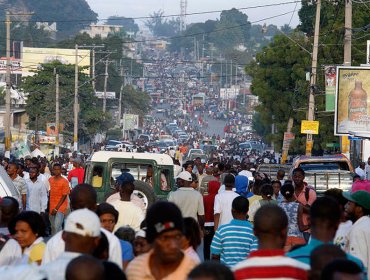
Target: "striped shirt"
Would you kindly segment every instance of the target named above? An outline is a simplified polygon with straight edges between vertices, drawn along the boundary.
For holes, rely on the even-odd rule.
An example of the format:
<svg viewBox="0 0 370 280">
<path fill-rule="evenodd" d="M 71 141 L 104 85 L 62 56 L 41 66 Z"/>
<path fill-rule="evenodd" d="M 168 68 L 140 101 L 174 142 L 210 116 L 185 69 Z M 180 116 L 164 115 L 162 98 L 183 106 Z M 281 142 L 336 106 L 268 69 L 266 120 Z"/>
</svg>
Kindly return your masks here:
<svg viewBox="0 0 370 280">
<path fill-rule="evenodd" d="M 245 259 L 249 254 L 252 250 L 256 250 L 258 245 L 257 240 L 253 233 L 253 228 L 251 223 L 247 221 L 233 219 L 230 223 L 220 226 L 215 233 L 211 245 L 211 254 L 216 255 L 220 255 L 220 259 L 222 263 L 230 267 Z"/>
<path fill-rule="evenodd" d="M 233 268 L 234 274 L 236 280 L 249 279 L 262 279 L 266 280 L 270 279 L 303 280 L 308 279 L 308 270 L 311 268 L 306 264 L 285 256 L 283 250 L 270 250 L 259 250 L 252 252 L 248 258 L 238 264 Z"/>
</svg>

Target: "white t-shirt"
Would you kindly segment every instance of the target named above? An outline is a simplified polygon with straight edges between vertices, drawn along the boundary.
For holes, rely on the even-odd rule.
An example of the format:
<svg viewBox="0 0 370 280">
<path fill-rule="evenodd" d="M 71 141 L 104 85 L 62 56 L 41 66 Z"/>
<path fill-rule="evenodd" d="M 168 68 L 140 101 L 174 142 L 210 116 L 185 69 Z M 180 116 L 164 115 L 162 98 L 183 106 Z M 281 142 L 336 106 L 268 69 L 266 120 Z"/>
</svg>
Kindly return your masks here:
<svg viewBox="0 0 370 280">
<path fill-rule="evenodd" d="M 21 260 L 22 256 L 22 250 L 19 244 L 16 240 L 12 239 L 8 239 L 0 252 L 0 266 L 12 265 L 17 263 Z"/>
<path fill-rule="evenodd" d="M 366 174 L 365 170 L 361 169 L 363 168 L 358 167 L 355 169 L 355 173 L 362 178 L 361 179 L 361 180 L 365 179 Z"/>
<path fill-rule="evenodd" d="M 47 242 L 45 250 L 42 261 L 43 265 L 53 261 L 60 255 L 64 252 L 65 248 L 65 243 L 62 237 L 62 231 L 59 231 Z M 119 239 L 115 235 L 101 227 L 101 231 L 106 235 L 109 243 L 109 261 L 116 263 L 120 267 L 122 267 L 122 251 Z"/>
<path fill-rule="evenodd" d="M 334 240 L 334 244 L 340 246 L 342 250 L 345 250 L 345 247 L 348 242 L 348 235 L 351 228 L 353 224 L 352 221 L 348 220 L 348 221 L 340 223 L 335 235 Z"/>
<path fill-rule="evenodd" d="M 370 268 L 370 258 L 369 254 L 370 250 L 370 216 L 363 216 L 356 221 L 352 226 L 349 232 L 348 237 L 348 242 L 346 246 L 346 252 L 349 253 L 358 258 L 362 261 L 367 270 Z M 369 274 L 368 275 L 368 279 L 370 279 Z"/>
<path fill-rule="evenodd" d="M 225 191 L 216 195 L 214 205 L 214 214 L 220 214 L 219 225 L 217 226 L 220 226 L 224 224 L 228 224 L 233 218 L 231 211 L 232 207 L 232 203 L 235 198 L 239 196 L 240 195 L 234 192 L 235 191 L 226 190 Z"/>
<path fill-rule="evenodd" d="M 117 200 L 110 203 L 119 213 L 118 221 L 117 222 L 115 226 L 114 231 L 123 226 L 128 226 L 135 230 L 136 232 L 140 230 L 140 226 L 141 222 L 145 219 L 142 209 L 136 205 L 131 201 L 125 201 Z"/>
</svg>

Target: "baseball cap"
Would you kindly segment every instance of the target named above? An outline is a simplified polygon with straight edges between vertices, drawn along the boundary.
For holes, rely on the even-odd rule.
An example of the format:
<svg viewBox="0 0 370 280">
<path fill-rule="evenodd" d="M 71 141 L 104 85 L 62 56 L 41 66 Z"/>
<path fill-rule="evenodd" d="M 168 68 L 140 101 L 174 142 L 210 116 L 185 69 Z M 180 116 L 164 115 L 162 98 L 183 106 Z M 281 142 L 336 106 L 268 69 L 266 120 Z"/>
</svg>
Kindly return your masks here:
<svg viewBox="0 0 370 280">
<path fill-rule="evenodd" d="M 148 209 L 146 217 L 147 228 L 146 229 L 146 238 L 151 244 L 155 240 L 157 236 L 164 232 L 177 229 L 183 232 L 183 218 L 180 209 L 173 203 L 165 201 L 160 201 L 155 203 Z"/>
<path fill-rule="evenodd" d="M 86 208 L 82 209 L 79 209 L 72 212 L 68 215 L 65 224 L 64 232 L 74 233 L 82 236 L 91 237 L 96 237 L 100 236 L 100 221 L 97 214 Z"/>
<path fill-rule="evenodd" d="M 343 192 L 343 196 L 348 200 L 353 202 L 369 210 L 370 210 L 370 193 L 366 191 L 362 190 L 357 190 L 359 191 L 351 192 Z"/>
<path fill-rule="evenodd" d="M 123 172 L 121 175 L 116 178 L 116 182 L 120 185 L 122 185 L 128 183 L 133 183 L 135 180 L 132 174 L 131 174 L 127 172 Z"/>
<path fill-rule="evenodd" d="M 192 174 L 191 176 L 190 172 L 186 171 L 182 171 L 176 178 L 176 179 L 180 179 L 190 182 L 192 182 Z"/>
<path fill-rule="evenodd" d="M 135 235 L 135 237 L 139 237 L 146 238 L 146 228 L 143 228 L 139 230 Z"/>
<path fill-rule="evenodd" d="M 78 157 L 77 157 L 73 159 L 73 163 L 74 162 L 78 164 L 81 164 L 82 162 L 82 160 Z"/>
</svg>

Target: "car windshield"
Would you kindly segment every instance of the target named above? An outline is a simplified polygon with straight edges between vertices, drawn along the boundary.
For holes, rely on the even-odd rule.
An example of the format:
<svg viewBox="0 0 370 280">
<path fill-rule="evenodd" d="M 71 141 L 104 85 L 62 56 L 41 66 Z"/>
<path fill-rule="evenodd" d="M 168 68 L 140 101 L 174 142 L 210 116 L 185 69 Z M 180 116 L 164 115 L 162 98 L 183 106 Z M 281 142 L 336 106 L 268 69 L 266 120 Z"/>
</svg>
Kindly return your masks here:
<svg viewBox="0 0 370 280">
<path fill-rule="evenodd" d="M 111 145 L 114 146 L 122 143 L 119 141 L 113 140 L 109 140 L 107 144 L 107 145 Z"/>
<path fill-rule="evenodd" d="M 325 171 L 349 171 L 349 167 L 347 163 L 343 162 L 310 162 L 306 163 L 302 163 L 299 167 L 300 167 L 305 171 L 309 172 L 313 172 L 318 171 L 318 172 Z"/>
</svg>

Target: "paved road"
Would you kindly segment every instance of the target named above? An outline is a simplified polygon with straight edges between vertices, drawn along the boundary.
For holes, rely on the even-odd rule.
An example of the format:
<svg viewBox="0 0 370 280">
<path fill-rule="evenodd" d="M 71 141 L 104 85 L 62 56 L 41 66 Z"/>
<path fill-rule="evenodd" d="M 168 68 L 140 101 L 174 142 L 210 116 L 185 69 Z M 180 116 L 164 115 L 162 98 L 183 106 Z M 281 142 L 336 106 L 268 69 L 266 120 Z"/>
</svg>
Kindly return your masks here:
<svg viewBox="0 0 370 280">
<path fill-rule="evenodd" d="M 212 136 L 214 133 L 216 136 L 219 135 L 222 137 L 224 137 L 224 128 L 226 124 L 226 121 L 222 120 L 218 120 L 206 117 L 205 118 L 208 122 L 208 128 L 202 128 L 202 131 L 205 131 L 208 135 Z M 160 113 L 155 113 L 155 117 L 160 118 L 165 118 L 164 114 Z M 166 106 L 162 104 L 161 108 L 166 108 Z M 173 121 L 172 119 L 168 119 L 169 121 Z"/>
</svg>

